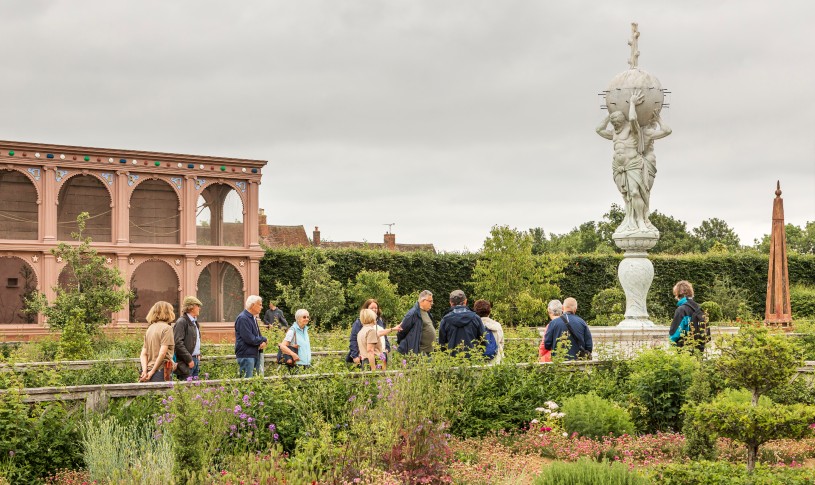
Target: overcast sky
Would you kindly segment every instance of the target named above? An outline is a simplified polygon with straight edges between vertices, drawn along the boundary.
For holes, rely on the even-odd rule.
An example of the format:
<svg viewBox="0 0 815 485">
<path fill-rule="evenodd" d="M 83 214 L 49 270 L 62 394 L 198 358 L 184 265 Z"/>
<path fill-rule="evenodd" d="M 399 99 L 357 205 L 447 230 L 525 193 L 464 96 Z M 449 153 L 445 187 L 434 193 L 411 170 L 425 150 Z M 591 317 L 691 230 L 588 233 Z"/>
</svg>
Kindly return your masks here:
<svg viewBox="0 0 815 485">
<path fill-rule="evenodd" d="M 630 21 L 640 22 L 639 64 L 672 92 L 662 116 L 674 134 L 655 143 L 658 170 L 650 207 L 685 221 L 692 227 L 713 216 L 727 220 L 746 244 L 770 231 L 774 181 L 781 179 L 787 222 L 800 225 L 815 219 L 815 7 L 813 0 L 664 1 L 583 1 L 445 0 L 135 1 L 19 1 L 1 3 L 0 139 L 261 159 L 269 160 L 263 176 L 260 202 L 272 224 L 320 226 L 323 240 L 380 240 L 391 222 L 399 243 L 431 243 L 446 251 L 477 251 L 495 223 L 562 233 L 588 220 L 599 220 L 613 202 L 622 203 L 611 174 L 611 143 L 593 132 L 604 115 L 598 95 L 615 75 L 628 68 Z"/>
</svg>

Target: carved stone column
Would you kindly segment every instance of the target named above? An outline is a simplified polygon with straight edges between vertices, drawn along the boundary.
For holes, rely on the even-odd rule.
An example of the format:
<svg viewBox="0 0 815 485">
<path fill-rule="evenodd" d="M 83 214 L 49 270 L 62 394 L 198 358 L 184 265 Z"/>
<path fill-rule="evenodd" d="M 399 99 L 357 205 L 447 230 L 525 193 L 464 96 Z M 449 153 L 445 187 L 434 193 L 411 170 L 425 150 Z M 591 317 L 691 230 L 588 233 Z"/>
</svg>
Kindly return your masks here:
<svg viewBox="0 0 815 485">
<path fill-rule="evenodd" d="M 626 295 L 625 319 L 617 325 L 624 328 L 638 328 L 655 326 L 649 318 L 647 307 L 647 297 L 654 275 L 653 265 L 647 256 L 647 250 L 653 248 L 659 237 L 639 236 L 614 238 L 616 246 L 625 251 L 624 259 L 620 263 L 618 269 L 618 277 Z"/>
<path fill-rule="evenodd" d="M 258 182 L 250 180 L 248 184 L 248 191 L 246 199 L 244 218 L 245 242 L 245 246 L 251 249 L 260 249 L 259 242 L 259 186 Z M 258 294 L 252 293 L 249 294 Z"/>
<path fill-rule="evenodd" d="M 57 208 L 58 198 L 56 176 L 55 170 L 49 167 L 42 166 L 42 175 L 44 182 L 43 187 L 44 187 L 41 199 L 43 209 L 40 224 L 43 242 L 56 242 L 57 238 Z"/>
</svg>

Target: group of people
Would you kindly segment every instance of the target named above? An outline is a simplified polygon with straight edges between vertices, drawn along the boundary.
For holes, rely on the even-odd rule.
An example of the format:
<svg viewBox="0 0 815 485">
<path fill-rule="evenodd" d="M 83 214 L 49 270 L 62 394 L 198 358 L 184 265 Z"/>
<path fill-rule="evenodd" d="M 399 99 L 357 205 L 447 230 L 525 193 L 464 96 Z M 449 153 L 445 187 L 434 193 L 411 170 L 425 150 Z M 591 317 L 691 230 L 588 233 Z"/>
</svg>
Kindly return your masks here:
<svg viewBox="0 0 815 485">
<path fill-rule="evenodd" d="M 386 369 L 393 348 L 389 336 L 396 332 L 395 350 L 400 354 L 430 355 L 436 345 L 454 354 L 462 352 L 470 358 L 474 348 L 486 348 L 483 355 L 496 365 L 503 359 L 505 339 L 502 325 L 490 317 L 492 308 L 489 301 L 476 299 L 471 310 L 463 290 L 454 290 L 449 297 L 450 308 L 441 319 L 437 327 L 430 313 L 434 303 L 432 291 L 424 290 L 419 295 L 417 302 L 405 315 L 397 326 L 386 328 L 378 302 L 374 299 L 366 300 L 351 328 L 346 361 L 361 368 Z M 196 297 L 188 296 L 183 300 L 181 316 L 176 320 L 172 305 L 164 301 L 156 302 L 147 315 L 148 327 L 140 357 L 142 371 L 139 378 L 141 382 L 169 380 L 173 373 L 181 379 L 198 377 L 200 370 L 201 336 L 198 318 L 202 304 Z M 253 294 L 247 298 L 244 309 L 235 320 L 235 352 L 240 376 L 245 377 L 263 374 L 264 352 L 268 345 L 267 337 L 262 335 L 261 325 L 275 326 L 287 331 L 279 344 L 276 360 L 296 368 L 311 366 L 311 347 L 308 329 L 311 314 L 305 309 L 299 309 L 294 313 L 295 324 L 289 325 L 282 311 L 271 302 L 261 321 L 262 297 Z M 547 306 L 549 321 L 539 348 L 539 361 L 549 363 L 560 342 L 569 344 L 564 359 L 590 359 L 594 349 L 591 332 L 586 322 L 577 315 L 577 299 L 570 297 L 563 300 L 551 300 Z M 702 352 L 709 335 L 705 315 L 693 299 L 694 293 L 692 285 L 683 279 L 672 288 L 678 306 L 669 331 L 669 339 L 678 347 L 690 342 Z"/>
</svg>

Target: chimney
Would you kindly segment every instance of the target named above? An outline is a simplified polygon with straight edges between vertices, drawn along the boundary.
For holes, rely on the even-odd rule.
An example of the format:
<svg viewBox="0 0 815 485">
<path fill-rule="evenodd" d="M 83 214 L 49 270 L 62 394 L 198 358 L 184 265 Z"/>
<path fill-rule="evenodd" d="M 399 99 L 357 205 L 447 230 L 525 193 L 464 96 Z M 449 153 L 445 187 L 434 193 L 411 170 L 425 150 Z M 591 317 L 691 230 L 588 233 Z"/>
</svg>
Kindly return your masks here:
<svg viewBox="0 0 815 485">
<path fill-rule="evenodd" d="M 384 245 L 387 250 L 395 251 L 396 247 L 395 233 L 387 233 L 385 234 L 384 235 Z"/>
<path fill-rule="evenodd" d="M 269 236 L 270 232 L 269 228 L 267 224 L 267 217 L 265 213 L 264 209 L 260 208 L 259 211 L 259 234 L 260 238 L 265 238 Z"/>
<path fill-rule="evenodd" d="M 313 244 L 315 247 L 319 247 L 321 242 L 320 238 L 320 234 L 319 227 L 315 226 L 313 233 L 313 237 L 312 240 Z"/>
</svg>

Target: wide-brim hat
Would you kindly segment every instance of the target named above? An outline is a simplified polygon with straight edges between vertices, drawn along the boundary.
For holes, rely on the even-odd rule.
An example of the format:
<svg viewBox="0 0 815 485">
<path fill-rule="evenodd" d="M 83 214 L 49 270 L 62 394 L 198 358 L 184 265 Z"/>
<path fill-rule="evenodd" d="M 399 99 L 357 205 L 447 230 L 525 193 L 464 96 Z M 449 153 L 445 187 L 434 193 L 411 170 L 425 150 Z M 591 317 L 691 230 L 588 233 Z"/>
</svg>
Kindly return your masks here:
<svg viewBox="0 0 815 485">
<path fill-rule="evenodd" d="M 198 299 L 192 296 L 188 296 L 184 298 L 182 307 L 186 307 L 194 305 L 202 306 L 202 302 Z"/>
</svg>

